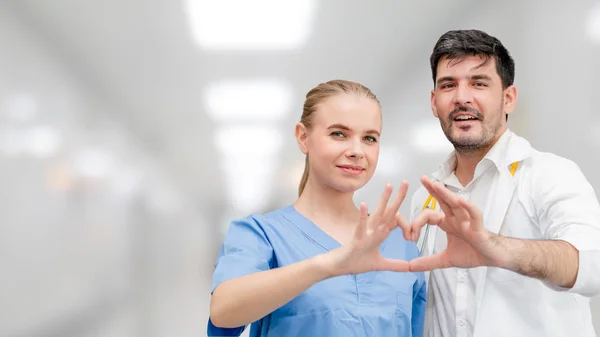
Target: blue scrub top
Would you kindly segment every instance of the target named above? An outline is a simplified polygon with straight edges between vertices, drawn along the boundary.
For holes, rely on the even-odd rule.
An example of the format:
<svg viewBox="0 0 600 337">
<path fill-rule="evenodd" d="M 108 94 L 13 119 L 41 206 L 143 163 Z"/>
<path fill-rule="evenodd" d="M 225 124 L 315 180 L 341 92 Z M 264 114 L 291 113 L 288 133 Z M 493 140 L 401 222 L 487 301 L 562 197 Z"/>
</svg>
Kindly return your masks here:
<svg viewBox="0 0 600 337">
<path fill-rule="evenodd" d="M 318 282 L 283 306 L 251 325 L 250 337 L 297 336 L 309 337 L 316 336 L 340 337 L 359 336 L 399 336 L 406 337 L 423 335 L 426 294 L 426 286 L 423 273 L 382 271 L 353 275 L 344 275 Z M 270 269 L 289 265 L 340 247 L 339 243 L 302 215 L 292 205 L 263 215 L 257 214 L 232 222 L 219 253 L 213 277 L 211 293 L 221 283 L 227 280 Z M 418 256 L 418 250 L 415 244 L 404 239 L 402 232 L 399 228 L 392 231 L 380 247 L 382 256 L 388 258 L 410 260 Z M 213 325 L 209 317 L 208 336 L 239 336 L 246 328 L 220 328 Z"/>
</svg>

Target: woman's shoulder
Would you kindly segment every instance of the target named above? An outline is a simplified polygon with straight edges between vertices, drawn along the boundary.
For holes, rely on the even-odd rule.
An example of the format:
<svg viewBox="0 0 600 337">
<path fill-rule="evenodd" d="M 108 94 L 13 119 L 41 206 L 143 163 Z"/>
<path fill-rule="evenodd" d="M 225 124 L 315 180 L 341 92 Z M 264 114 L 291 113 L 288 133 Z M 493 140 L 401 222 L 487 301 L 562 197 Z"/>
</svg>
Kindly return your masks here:
<svg viewBox="0 0 600 337">
<path fill-rule="evenodd" d="M 286 220 L 290 215 L 296 212 L 292 204 L 287 206 L 281 207 L 270 211 L 253 213 L 249 215 L 244 218 L 237 220 L 245 222 L 250 221 L 255 223 L 262 227 L 270 225 L 279 223 Z"/>
</svg>

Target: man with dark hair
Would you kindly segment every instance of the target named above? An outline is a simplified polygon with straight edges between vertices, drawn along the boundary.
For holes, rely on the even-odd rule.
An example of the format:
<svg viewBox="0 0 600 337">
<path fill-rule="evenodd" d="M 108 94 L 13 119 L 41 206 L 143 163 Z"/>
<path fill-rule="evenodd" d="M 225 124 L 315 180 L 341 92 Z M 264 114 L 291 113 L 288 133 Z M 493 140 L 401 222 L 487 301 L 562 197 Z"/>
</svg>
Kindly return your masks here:
<svg viewBox="0 0 600 337">
<path fill-rule="evenodd" d="M 551 336 L 590 337 L 595 336 L 588 299 L 600 291 L 600 206 L 595 192 L 577 165 L 568 159 L 533 149 L 527 140 L 518 136 L 507 128 L 507 118 L 517 103 L 517 91 L 514 85 L 515 64 L 510 54 L 498 39 L 478 30 L 459 30 L 446 32 L 437 42 L 430 59 L 434 88 L 431 93 L 432 111 L 455 150 L 433 175 L 433 179 L 421 177 L 423 185 L 413 196 L 411 206 L 411 226 L 404 229 L 407 236 L 419 240 L 422 256 L 409 264 L 412 271 L 427 271 L 428 293 L 424 336 Z"/>
</svg>

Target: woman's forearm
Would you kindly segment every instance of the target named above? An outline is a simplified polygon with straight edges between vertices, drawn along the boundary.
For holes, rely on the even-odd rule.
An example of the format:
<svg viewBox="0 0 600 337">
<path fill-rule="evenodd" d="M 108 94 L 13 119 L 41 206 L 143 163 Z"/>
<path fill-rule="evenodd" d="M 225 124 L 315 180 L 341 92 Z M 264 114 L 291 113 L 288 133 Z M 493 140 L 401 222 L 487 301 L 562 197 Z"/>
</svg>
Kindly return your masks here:
<svg viewBox="0 0 600 337">
<path fill-rule="evenodd" d="M 226 328 L 232 328 L 247 325 L 264 317 L 285 304 L 306 290 L 319 281 L 335 276 L 328 264 L 327 253 L 286 266 L 256 273 L 225 281 L 216 287 L 212 295 L 210 307 L 210 315 L 212 323 L 216 326 Z"/>
</svg>

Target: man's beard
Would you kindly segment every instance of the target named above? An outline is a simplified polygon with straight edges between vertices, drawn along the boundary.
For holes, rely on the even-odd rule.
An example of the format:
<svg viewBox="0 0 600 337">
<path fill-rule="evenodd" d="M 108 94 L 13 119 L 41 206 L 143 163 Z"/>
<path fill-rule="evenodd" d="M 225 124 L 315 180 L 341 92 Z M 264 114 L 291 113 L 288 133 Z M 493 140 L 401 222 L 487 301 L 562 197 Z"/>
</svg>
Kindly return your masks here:
<svg viewBox="0 0 600 337">
<path fill-rule="evenodd" d="M 443 131 L 447 138 L 452 144 L 457 152 L 466 155 L 470 155 L 485 149 L 489 148 L 495 137 L 494 137 L 502 125 L 501 121 L 489 121 L 494 124 L 486 123 L 482 113 L 476 109 L 465 106 L 459 106 L 449 114 L 446 123 L 444 123 L 440 120 Z M 478 137 L 472 138 L 462 139 L 459 137 L 454 137 L 452 134 L 452 126 L 457 113 L 466 112 L 474 115 L 481 124 L 481 133 Z M 503 114 L 498 114 L 501 119 Z"/>
</svg>

